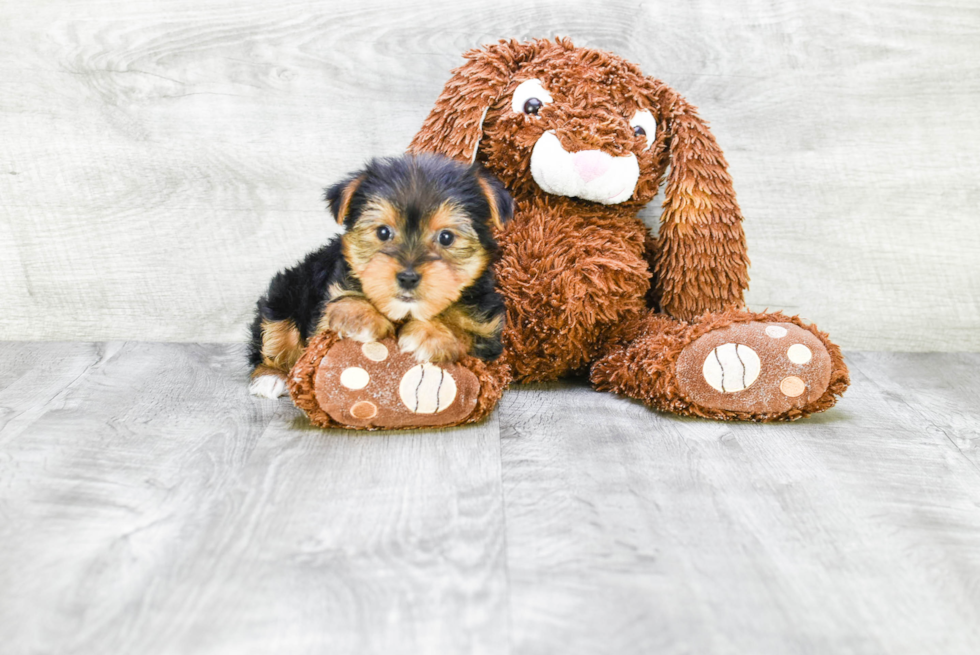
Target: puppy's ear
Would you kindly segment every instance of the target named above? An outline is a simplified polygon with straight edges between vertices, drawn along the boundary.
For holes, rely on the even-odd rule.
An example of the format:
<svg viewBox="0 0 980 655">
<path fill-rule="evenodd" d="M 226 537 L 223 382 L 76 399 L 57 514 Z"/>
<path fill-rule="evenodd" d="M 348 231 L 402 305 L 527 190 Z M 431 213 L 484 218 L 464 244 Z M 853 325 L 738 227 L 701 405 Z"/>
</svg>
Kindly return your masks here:
<svg viewBox="0 0 980 655">
<path fill-rule="evenodd" d="M 708 126 L 697 114 L 696 109 L 674 91 L 655 81 L 658 88 L 653 101 L 662 108 L 662 117 L 668 132 L 670 172 L 666 182 L 656 258 L 654 268 L 663 311 L 674 317 L 690 320 L 707 312 L 743 305 L 743 292 L 748 286 L 748 260 L 741 215 L 724 156 Z"/>
<path fill-rule="evenodd" d="M 324 199 L 328 204 L 329 209 L 338 224 L 343 225 L 346 218 L 349 212 L 352 200 L 357 190 L 366 177 L 366 173 L 362 171 L 349 177 L 349 178 L 326 189 L 324 195 Z"/>
<path fill-rule="evenodd" d="M 514 201 L 510 194 L 503 185 L 496 177 L 482 169 L 474 170 L 475 176 L 483 194 L 486 198 L 490 208 L 490 221 L 494 228 L 499 229 L 514 217 Z"/>
<path fill-rule="evenodd" d="M 521 44 L 514 40 L 509 42 L 502 40 L 498 44 L 468 51 L 463 56 L 468 61 L 453 71 L 434 107 L 409 146 L 410 153 L 432 152 L 471 163 L 475 161 L 482 132 L 483 121 L 489 108 L 496 103 L 519 68 L 541 50 L 558 47 L 548 40 L 536 40 Z"/>
</svg>

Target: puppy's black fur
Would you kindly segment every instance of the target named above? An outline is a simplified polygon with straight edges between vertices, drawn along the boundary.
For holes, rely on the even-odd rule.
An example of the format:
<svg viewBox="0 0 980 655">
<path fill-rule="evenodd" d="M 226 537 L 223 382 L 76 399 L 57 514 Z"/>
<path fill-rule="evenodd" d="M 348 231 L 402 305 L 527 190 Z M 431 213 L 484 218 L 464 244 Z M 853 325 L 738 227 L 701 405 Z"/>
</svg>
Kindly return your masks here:
<svg viewBox="0 0 980 655">
<path fill-rule="evenodd" d="M 496 255 L 498 248 L 492 233 L 491 214 L 504 221 L 513 216 L 513 201 L 500 182 L 477 165 L 470 166 L 436 155 L 410 155 L 397 158 L 374 159 L 362 170 L 326 190 L 325 198 L 335 219 L 342 222 L 348 230 L 355 224 L 371 199 L 383 197 L 402 209 L 407 223 L 418 223 L 422 215 L 447 200 L 454 201 L 469 217 L 483 249 L 491 257 Z M 360 284 L 343 255 L 341 235 L 337 235 L 327 244 L 308 255 L 295 266 L 281 271 L 273 277 L 266 293 L 258 301 L 249 344 L 248 361 L 254 369 L 265 363 L 262 354 L 263 322 L 293 321 L 303 345 L 315 334 L 326 305 L 330 301 L 329 290 L 332 285 L 340 285 L 346 289 L 360 291 Z M 489 321 L 505 315 L 503 301 L 496 291 L 490 265 L 466 290 L 454 306 L 461 308 L 469 315 L 482 321 Z M 485 360 L 495 359 L 503 351 L 498 332 L 497 338 L 474 337 L 471 354 Z"/>
</svg>

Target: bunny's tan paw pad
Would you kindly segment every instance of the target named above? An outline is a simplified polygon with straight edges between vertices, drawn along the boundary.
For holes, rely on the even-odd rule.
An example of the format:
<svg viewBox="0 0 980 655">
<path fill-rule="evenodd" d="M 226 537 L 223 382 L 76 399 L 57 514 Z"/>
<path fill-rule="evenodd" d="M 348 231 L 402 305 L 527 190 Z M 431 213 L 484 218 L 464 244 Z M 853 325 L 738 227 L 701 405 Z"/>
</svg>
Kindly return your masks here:
<svg viewBox="0 0 980 655">
<path fill-rule="evenodd" d="M 705 334 L 684 348 L 676 363 L 676 373 L 681 395 L 688 401 L 704 408 L 744 413 L 771 418 L 783 415 L 792 416 L 820 399 L 828 389 L 832 368 L 831 357 L 823 344 L 814 334 L 792 323 L 748 322 L 732 324 Z"/>
<path fill-rule="evenodd" d="M 376 428 L 437 427 L 462 423 L 474 411 L 480 389 L 479 381 L 472 371 L 458 364 L 440 365 L 419 362 L 409 353 L 402 352 L 393 338 L 364 344 L 353 340 L 340 340 L 327 351 L 317 367 L 315 385 L 316 399 L 320 407 L 337 423 L 353 427 Z"/>
</svg>

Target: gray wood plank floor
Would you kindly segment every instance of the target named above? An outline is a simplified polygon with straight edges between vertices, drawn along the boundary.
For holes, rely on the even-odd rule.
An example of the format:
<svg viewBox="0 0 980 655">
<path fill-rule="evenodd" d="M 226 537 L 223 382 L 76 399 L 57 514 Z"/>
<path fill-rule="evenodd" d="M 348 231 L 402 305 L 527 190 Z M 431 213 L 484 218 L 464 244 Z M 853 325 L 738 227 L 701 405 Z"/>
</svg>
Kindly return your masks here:
<svg viewBox="0 0 980 655">
<path fill-rule="evenodd" d="M 729 424 L 664 416 L 576 381 L 512 388 L 491 420 L 473 428 L 413 433 L 354 433 L 314 430 L 288 402 L 259 401 L 246 395 L 241 346 L 122 342 L 102 344 L 6 342 L 0 346 L 0 649 L 10 655 L 42 653 L 884 653 L 980 653 L 980 354 L 849 353 L 854 385 L 837 408 L 791 425 Z"/>
</svg>

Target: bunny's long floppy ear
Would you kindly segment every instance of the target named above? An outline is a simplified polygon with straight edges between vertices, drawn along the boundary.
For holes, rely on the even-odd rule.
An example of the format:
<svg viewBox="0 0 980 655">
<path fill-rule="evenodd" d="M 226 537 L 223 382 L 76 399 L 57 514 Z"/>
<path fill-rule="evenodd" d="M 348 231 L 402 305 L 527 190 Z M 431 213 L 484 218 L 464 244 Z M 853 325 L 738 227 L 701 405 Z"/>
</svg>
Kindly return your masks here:
<svg viewBox="0 0 980 655">
<path fill-rule="evenodd" d="M 427 118 L 409 146 L 410 153 L 433 152 L 470 163 L 475 160 L 482 132 L 483 121 L 489 108 L 495 104 L 517 70 L 541 45 L 538 40 L 523 44 L 513 40 L 468 51 L 463 55 L 467 62 L 455 69 Z"/>
<path fill-rule="evenodd" d="M 674 317 L 689 321 L 707 312 L 744 306 L 743 293 L 748 286 L 748 260 L 741 215 L 725 159 L 707 125 L 696 113 L 696 109 L 675 93 L 661 86 L 664 92 L 661 99 L 669 140 L 670 171 L 664 191 L 665 198 L 654 265 L 661 310 Z"/>
</svg>

